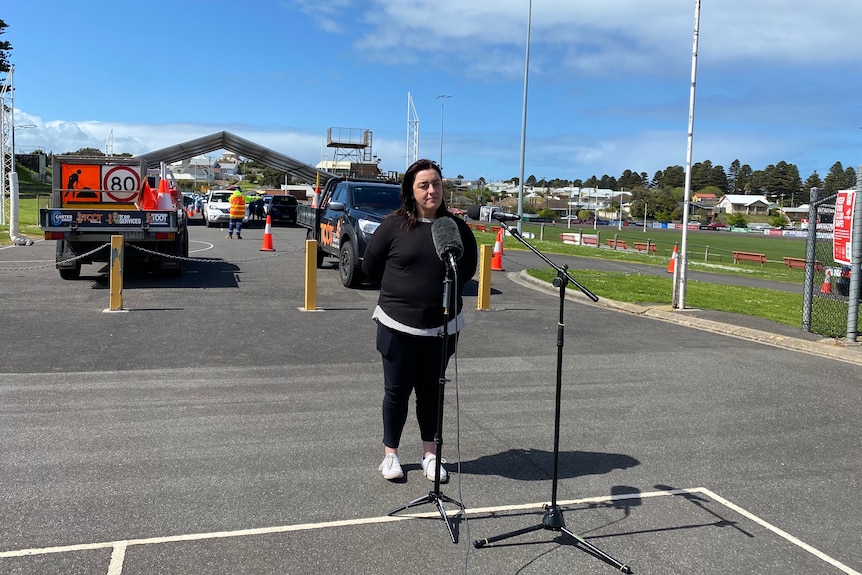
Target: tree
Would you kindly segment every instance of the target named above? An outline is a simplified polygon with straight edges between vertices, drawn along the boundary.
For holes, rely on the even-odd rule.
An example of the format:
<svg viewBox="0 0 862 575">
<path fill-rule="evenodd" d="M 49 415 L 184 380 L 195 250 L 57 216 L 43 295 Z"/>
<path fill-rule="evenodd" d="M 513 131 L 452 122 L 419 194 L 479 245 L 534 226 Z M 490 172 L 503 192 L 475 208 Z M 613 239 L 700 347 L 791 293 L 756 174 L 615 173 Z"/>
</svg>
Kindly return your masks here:
<svg viewBox="0 0 862 575">
<path fill-rule="evenodd" d="M 266 187 L 277 188 L 285 181 L 285 174 L 277 170 L 267 166 L 266 166 L 261 169 L 260 176 L 260 183 Z"/>
<path fill-rule="evenodd" d="M 618 186 L 616 178 L 604 174 L 599 182 L 598 188 L 614 190 L 618 189 Z"/>
<path fill-rule="evenodd" d="M 618 180 L 617 182 L 621 189 L 631 190 L 640 187 L 645 186 L 646 182 L 642 175 L 630 170 L 625 170 Z"/>
<path fill-rule="evenodd" d="M 88 147 L 84 147 L 86 148 L 81 148 L 76 151 L 72 152 L 65 153 L 69 155 L 86 156 L 104 156 L 105 154 L 100 150 L 96 148 Z"/>
<path fill-rule="evenodd" d="M 658 179 L 657 186 L 661 188 L 668 187 L 672 188 L 683 187 L 685 182 L 685 169 L 681 166 L 669 166 L 662 172 Z"/>
<path fill-rule="evenodd" d="M 768 165 L 764 173 L 763 190 L 769 199 L 775 200 L 783 196 L 791 199 L 801 191 L 802 183 L 797 166 L 782 161 L 775 165 Z"/>
<path fill-rule="evenodd" d="M 839 190 L 848 189 L 855 187 L 855 171 L 851 168 L 844 169 L 841 162 L 836 162 L 831 168 L 829 173 L 825 178 L 823 188 L 819 194 L 821 198 L 834 194 Z"/>
<path fill-rule="evenodd" d="M 727 224 L 732 227 L 747 227 L 747 221 L 744 214 L 736 213 L 726 215 L 725 219 Z"/>
<path fill-rule="evenodd" d="M 745 194 L 749 193 L 750 188 L 753 176 L 753 171 L 749 164 L 744 164 L 737 169 L 734 177 L 732 191 L 736 194 Z"/>
<path fill-rule="evenodd" d="M 9 56 L 8 52 L 12 50 L 11 42 L 6 41 L 0 41 L 0 72 L 8 72 L 10 68 Z M 5 34 L 5 29 L 9 26 L 0 18 L 0 35 Z"/>
<path fill-rule="evenodd" d="M 798 205 L 805 204 L 810 202 L 810 192 L 811 188 L 815 188 L 822 189 L 823 183 L 818 173 L 815 171 L 807 179 L 800 193 L 796 198 L 799 204 Z M 791 204 L 796 205 L 798 204 Z"/>
<path fill-rule="evenodd" d="M 731 164 L 728 173 L 728 188 L 731 193 L 735 194 L 739 188 L 736 186 L 739 172 L 741 168 L 741 164 L 739 160 L 735 159 Z"/>
</svg>

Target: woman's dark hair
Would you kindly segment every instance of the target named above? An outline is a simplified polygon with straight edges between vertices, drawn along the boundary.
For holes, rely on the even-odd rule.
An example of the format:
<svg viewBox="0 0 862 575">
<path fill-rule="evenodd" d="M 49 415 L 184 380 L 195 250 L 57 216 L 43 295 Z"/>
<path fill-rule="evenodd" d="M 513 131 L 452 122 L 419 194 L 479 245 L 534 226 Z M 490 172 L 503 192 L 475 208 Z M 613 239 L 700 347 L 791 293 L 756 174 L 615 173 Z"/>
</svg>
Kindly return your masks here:
<svg viewBox="0 0 862 575">
<path fill-rule="evenodd" d="M 413 186 L 418 172 L 430 169 L 435 170 L 442 180 L 442 173 L 440 167 L 433 160 L 421 159 L 409 166 L 405 172 L 401 185 L 401 206 L 392 214 L 404 218 L 407 222 L 408 229 L 413 229 L 417 224 L 417 212 L 415 200 L 413 194 Z M 442 217 L 450 215 L 446 206 L 445 199 L 441 197 L 441 205 L 437 208 L 436 217 Z"/>
</svg>

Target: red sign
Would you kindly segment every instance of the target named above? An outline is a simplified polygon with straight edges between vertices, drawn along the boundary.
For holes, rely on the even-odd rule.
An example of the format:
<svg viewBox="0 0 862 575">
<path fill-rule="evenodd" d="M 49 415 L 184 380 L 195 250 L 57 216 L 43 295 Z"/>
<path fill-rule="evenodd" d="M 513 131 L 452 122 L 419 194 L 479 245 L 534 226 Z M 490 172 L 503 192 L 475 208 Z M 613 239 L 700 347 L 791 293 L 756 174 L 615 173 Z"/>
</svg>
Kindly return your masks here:
<svg viewBox="0 0 862 575">
<path fill-rule="evenodd" d="M 833 259 L 837 262 L 846 265 L 850 265 L 853 228 L 853 215 L 855 199 L 856 194 L 855 190 L 842 190 L 837 193 L 835 207 L 833 237 Z"/>
</svg>

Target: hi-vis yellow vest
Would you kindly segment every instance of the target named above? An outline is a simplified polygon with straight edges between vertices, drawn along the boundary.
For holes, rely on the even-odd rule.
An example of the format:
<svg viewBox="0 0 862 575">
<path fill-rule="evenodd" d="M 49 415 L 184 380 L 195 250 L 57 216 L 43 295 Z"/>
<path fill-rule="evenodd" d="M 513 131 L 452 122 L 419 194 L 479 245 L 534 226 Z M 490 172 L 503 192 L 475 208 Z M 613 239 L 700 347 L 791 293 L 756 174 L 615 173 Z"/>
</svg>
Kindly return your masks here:
<svg viewBox="0 0 862 575">
<path fill-rule="evenodd" d="M 229 213 L 229 217 L 232 219 L 243 219 L 245 212 L 246 204 L 244 196 L 241 194 L 232 194 L 229 199 L 230 206 Z"/>
</svg>

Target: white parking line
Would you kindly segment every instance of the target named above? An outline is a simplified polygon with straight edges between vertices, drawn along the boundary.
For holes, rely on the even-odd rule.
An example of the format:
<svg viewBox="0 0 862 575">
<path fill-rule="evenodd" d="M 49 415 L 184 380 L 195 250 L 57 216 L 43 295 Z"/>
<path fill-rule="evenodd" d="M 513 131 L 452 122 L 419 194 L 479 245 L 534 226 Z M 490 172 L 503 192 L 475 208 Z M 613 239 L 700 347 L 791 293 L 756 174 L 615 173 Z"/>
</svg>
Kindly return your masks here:
<svg viewBox="0 0 862 575">
<path fill-rule="evenodd" d="M 169 543 L 221 539 L 351 526 L 375 524 L 439 516 L 438 511 L 431 512 L 335 521 L 216 532 L 189 534 L 73 545 L 25 549 L 0 552 L 0 558 L 20 557 L 112 548 L 111 561 L 106 575 L 121 575 L 126 549 L 131 546 L 153 545 Z M 604 503 L 629 499 L 638 499 L 691 494 L 701 494 L 754 522 L 793 544 L 849 575 L 862 575 L 858 572 L 724 498 L 705 488 L 696 488 L 667 490 L 643 493 L 635 493 L 570 500 L 557 502 L 560 507 L 593 503 Z M 543 509 L 547 502 L 470 509 L 464 510 L 468 516 L 531 509 Z M 449 510 L 449 515 L 456 515 L 459 509 Z"/>
</svg>

